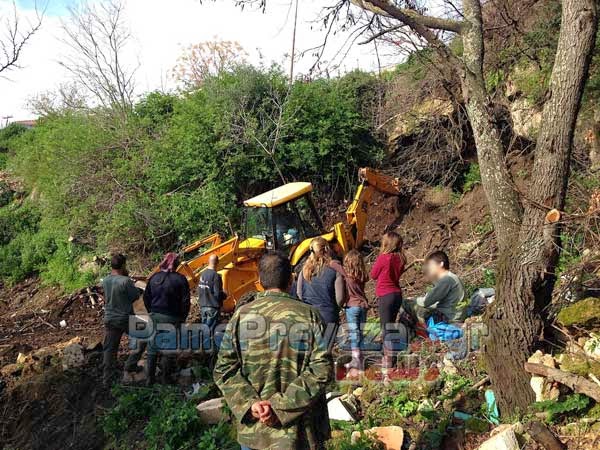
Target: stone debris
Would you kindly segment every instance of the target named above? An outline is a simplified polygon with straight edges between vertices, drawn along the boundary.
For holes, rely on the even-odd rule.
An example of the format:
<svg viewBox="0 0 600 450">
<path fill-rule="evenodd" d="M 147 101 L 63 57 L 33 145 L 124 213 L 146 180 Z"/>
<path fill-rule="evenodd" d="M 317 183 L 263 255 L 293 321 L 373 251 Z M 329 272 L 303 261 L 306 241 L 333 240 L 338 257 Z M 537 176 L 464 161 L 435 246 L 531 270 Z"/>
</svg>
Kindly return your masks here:
<svg viewBox="0 0 600 450">
<path fill-rule="evenodd" d="M 554 383 L 547 381 L 545 377 L 537 376 L 532 376 L 530 382 L 531 388 L 535 393 L 537 402 L 548 400 L 557 400 L 560 394 L 560 391 Z M 548 367 L 556 368 L 556 362 L 552 355 L 544 354 L 538 349 L 528 360 L 529 363 L 542 364 Z"/>
<path fill-rule="evenodd" d="M 84 348 L 80 342 L 72 342 L 65 347 L 62 351 L 62 366 L 63 370 L 66 370 L 76 368 L 83 366 L 85 361 L 84 354 Z"/>
<path fill-rule="evenodd" d="M 520 445 L 519 445 L 515 431 L 513 427 L 510 427 L 500 432 L 495 434 L 481 445 L 478 450 L 520 450 Z"/>
<path fill-rule="evenodd" d="M 225 401 L 223 397 L 220 397 L 203 402 L 197 405 L 197 410 L 201 421 L 206 424 L 216 424 L 222 421 L 225 421 L 229 419 L 227 415 L 224 413 Z"/>
<path fill-rule="evenodd" d="M 16 359 L 16 363 L 19 364 L 24 364 L 26 361 L 26 355 L 22 354 L 24 353 L 19 353 Z"/>
<path fill-rule="evenodd" d="M 356 422 L 357 420 L 356 411 L 357 413 L 356 401 L 354 396 L 346 395 L 335 397 L 329 393 L 327 406 L 330 420 L 335 420 L 351 422 Z"/>
<path fill-rule="evenodd" d="M 401 450 L 404 439 L 404 432 L 401 426 L 387 426 L 385 427 L 375 427 L 364 431 L 364 435 L 371 437 L 371 438 L 384 444 L 386 450 Z M 361 436 L 361 432 L 357 431 L 354 431 L 351 436 L 351 440 L 353 444 L 357 443 Z"/>
</svg>

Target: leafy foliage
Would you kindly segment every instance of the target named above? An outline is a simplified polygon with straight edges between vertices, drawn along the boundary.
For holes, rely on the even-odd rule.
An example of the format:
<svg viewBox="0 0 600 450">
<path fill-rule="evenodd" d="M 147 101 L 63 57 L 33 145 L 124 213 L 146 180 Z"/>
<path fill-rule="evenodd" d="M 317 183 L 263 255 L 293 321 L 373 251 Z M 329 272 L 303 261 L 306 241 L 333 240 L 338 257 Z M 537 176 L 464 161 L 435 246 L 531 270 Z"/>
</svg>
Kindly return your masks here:
<svg viewBox="0 0 600 450">
<path fill-rule="evenodd" d="M 582 394 L 573 394 L 560 401 L 550 400 L 533 403 L 533 410 L 542 411 L 547 414 L 547 421 L 552 423 L 556 421 L 561 417 L 565 415 L 578 413 L 587 409 L 591 402 L 590 398 Z"/>
<path fill-rule="evenodd" d="M 103 111 L 76 112 L 68 109 L 45 116 L 33 130 L 11 130 L 9 169 L 22 178 L 27 189 L 34 193 L 37 214 L 33 230 L 20 217 L 29 213 L 11 205 L 0 210 L 0 227 L 15 221 L 0 243 L 0 267 L 11 266 L 25 254 L 32 253 L 31 262 L 8 272 L 2 271 L 2 277 L 14 282 L 31 272 L 41 272 L 51 282 L 77 279 L 76 258 L 86 254 L 104 254 L 116 250 L 144 260 L 215 231 L 230 234 L 230 227 L 241 230 L 241 200 L 287 181 L 302 180 L 311 181 L 323 196 L 347 197 L 355 186 L 357 167 L 377 164 L 384 155 L 374 135 L 368 112 L 363 108 L 374 94 L 377 79 L 357 71 L 338 79 L 298 82 L 290 86 L 278 67 L 263 68 L 235 65 L 234 69 L 205 77 L 201 88 L 185 92 L 178 96 L 154 92 L 149 94 L 134 107 L 125 122 L 120 114 L 111 115 Z M 44 259 L 32 256 L 44 247 L 51 252 Z M 36 232 L 35 245 L 28 243 Z M 19 231 L 20 222 L 27 228 Z"/>
<path fill-rule="evenodd" d="M 463 192 L 464 193 L 471 191 L 476 185 L 481 184 L 481 177 L 479 164 L 475 163 L 471 163 L 464 177 Z"/>
<path fill-rule="evenodd" d="M 200 449 L 204 450 L 233 449 L 238 448 L 233 431 L 230 425 L 222 423 L 215 426 L 207 427 L 200 422 L 195 407 L 195 403 L 182 399 L 180 390 L 172 387 L 146 388 L 128 388 L 117 385 L 113 390 L 113 394 L 116 398 L 116 404 L 103 416 L 102 421 L 104 432 L 111 438 L 113 447 L 118 448 L 118 442 L 133 429 L 142 428 L 147 447 L 153 450 L 164 449 Z"/>
</svg>

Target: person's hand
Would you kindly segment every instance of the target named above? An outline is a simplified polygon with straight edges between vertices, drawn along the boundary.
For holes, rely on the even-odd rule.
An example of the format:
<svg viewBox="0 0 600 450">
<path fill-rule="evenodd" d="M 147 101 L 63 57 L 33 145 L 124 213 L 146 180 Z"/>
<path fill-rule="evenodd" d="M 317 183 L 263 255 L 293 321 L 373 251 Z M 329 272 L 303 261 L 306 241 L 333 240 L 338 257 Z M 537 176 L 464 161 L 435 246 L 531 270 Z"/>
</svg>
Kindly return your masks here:
<svg viewBox="0 0 600 450">
<path fill-rule="evenodd" d="M 263 401 L 260 401 L 253 403 L 251 407 L 251 412 L 253 417 L 258 420 L 261 420 L 261 417 L 265 417 L 269 412 L 270 408 L 270 403 L 268 402 Z"/>
<path fill-rule="evenodd" d="M 279 423 L 279 420 L 275 414 L 272 408 L 270 401 L 262 401 L 263 405 L 266 409 L 266 412 L 262 415 L 260 417 L 260 421 L 264 424 L 271 427 L 274 426 Z"/>
</svg>

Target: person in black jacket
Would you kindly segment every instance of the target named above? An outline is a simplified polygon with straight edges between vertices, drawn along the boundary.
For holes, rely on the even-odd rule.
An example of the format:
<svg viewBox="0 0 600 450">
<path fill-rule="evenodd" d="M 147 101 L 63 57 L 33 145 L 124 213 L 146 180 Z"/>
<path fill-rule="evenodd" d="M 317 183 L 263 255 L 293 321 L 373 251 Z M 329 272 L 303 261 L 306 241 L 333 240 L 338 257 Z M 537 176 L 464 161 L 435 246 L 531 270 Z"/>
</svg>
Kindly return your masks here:
<svg viewBox="0 0 600 450">
<path fill-rule="evenodd" d="M 147 284 L 143 297 L 146 308 L 154 323 L 155 334 L 149 343 L 146 367 L 147 383 L 151 386 L 155 381 L 156 364 L 158 354 L 161 349 L 175 350 L 177 343 L 169 342 L 166 346 L 157 327 L 161 324 L 172 324 L 176 328 L 187 319 L 190 308 L 190 289 L 186 277 L 176 272 L 179 262 L 177 254 L 173 253 L 167 253 L 160 265 L 160 271 L 151 276 Z M 168 378 L 169 368 L 172 358 L 163 355 L 161 371 L 166 382 Z"/>
<path fill-rule="evenodd" d="M 208 267 L 202 272 L 198 286 L 198 293 L 199 303 L 201 310 L 201 318 L 202 324 L 207 325 L 212 333 L 218 322 L 220 312 L 225 295 L 222 288 L 222 281 L 221 277 L 217 271 L 218 263 L 218 256 L 213 254 L 209 258 Z"/>
</svg>

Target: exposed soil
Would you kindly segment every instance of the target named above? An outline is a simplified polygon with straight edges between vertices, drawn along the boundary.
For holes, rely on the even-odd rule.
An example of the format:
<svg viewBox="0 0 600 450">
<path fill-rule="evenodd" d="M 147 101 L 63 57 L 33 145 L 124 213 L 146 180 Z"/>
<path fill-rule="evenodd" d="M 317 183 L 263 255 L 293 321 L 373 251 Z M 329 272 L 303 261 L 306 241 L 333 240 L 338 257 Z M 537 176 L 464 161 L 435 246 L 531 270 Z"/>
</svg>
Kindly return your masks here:
<svg viewBox="0 0 600 450">
<path fill-rule="evenodd" d="M 103 301 L 101 291 L 97 288 L 90 288 L 91 293 L 63 295 L 56 288 L 43 288 L 37 278 L 31 278 L 10 289 L 3 289 L 0 293 L 2 308 L 0 312 L 0 366 L 15 362 L 18 353 L 25 353 L 60 342 L 64 342 L 78 336 L 82 338 L 87 345 L 102 339 L 102 329 Z M 63 320 L 66 326 L 60 325 Z"/>
<path fill-rule="evenodd" d="M 102 387 L 99 366 L 100 352 L 89 353 L 86 367 L 80 370 L 64 371 L 51 369 L 40 375 L 27 379 L 8 389 L 2 395 L 2 407 L 0 407 L 0 441 L 5 449 L 19 449 L 46 450 L 75 449 L 88 450 L 105 448 L 105 437 L 97 421 L 104 409 L 110 406 L 112 399 L 109 392 Z"/>
</svg>

